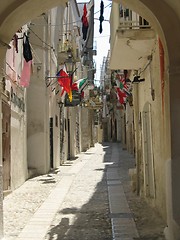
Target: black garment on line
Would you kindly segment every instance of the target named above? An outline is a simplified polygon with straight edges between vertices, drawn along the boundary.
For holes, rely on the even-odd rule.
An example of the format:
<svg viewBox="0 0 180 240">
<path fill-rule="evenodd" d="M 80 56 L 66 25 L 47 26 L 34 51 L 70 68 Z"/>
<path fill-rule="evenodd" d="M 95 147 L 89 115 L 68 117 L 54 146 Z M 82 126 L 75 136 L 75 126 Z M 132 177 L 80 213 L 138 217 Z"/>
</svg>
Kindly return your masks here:
<svg viewBox="0 0 180 240">
<path fill-rule="evenodd" d="M 104 20 L 104 15 L 103 17 L 104 9 L 104 4 L 102 0 L 101 0 L 100 9 L 100 18 L 99 16 L 100 25 L 99 30 L 100 34 L 101 34 L 103 30 L 102 27 L 102 23 Z"/>
<path fill-rule="evenodd" d="M 82 29 L 83 37 L 84 42 L 85 41 L 87 37 L 88 27 L 90 26 L 85 26 L 83 23 Z"/>
<path fill-rule="evenodd" d="M 32 60 L 32 55 L 31 48 L 29 42 L 28 36 L 24 35 L 23 44 L 23 52 L 24 60 L 25 58 L 26 62 L 30 62 L 28 61 Z"/>
</svg>

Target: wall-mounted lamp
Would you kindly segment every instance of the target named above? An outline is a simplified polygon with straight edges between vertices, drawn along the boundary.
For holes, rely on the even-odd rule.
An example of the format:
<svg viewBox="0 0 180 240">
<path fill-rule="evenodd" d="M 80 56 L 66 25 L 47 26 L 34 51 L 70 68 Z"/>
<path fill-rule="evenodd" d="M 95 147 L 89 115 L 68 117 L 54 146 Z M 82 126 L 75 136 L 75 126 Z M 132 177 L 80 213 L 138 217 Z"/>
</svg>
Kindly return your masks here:
<svg viewBox="0 0 180 240">
<path fill-rule="evenodd" d="M 67 53 L 67 57 L 69 58 L 73 58 L 73 53 L 71 48 L 68 48 Z"/>
<path fill-rule="evenodd" d="M 140 79 L 140 76 L 135 76 L 132 82 L 133 83 L 139 83 L 145 81 L 145 79 L 144 78 Z"/>
<path fill-rule="evenodd" d="M 65 64 L 66 70 L 69 75 L 72 75 L 74 68 L 74 63 L 72 57 L 68 57 L 68 59 L 66 59 Z"/>
</svg>

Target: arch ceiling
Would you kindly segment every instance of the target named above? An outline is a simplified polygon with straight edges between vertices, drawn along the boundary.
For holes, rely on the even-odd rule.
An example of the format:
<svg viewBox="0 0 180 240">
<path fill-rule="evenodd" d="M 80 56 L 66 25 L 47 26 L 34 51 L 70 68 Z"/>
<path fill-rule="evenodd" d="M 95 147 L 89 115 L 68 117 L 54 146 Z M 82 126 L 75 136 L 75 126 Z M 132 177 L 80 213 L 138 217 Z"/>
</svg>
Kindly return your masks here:
<svg viewBox="0 0 180 240">
<path fill-rule="evenodd" d="M 15 32 L 22 26 L 29 21 L 33 19 L 49 9 L 53 8 L 53 7 L 61 5 L 61 6 L 65 6 L 67 0 L 17 0 L 10 0 L 6 1 L 1 1 L 0 14 L 0 40 L 8 44 L 10 41 Z"/>
<path fill-rule="evenodd" d="M 167 48 L 169 55 L 169 60 L 176 64 L 180 62 L 180 51 L 176 50 L 180 48 L 180 5 L 179 0 L 158 0 L 154 1 L 150 0 L 113 0 L 122 3 L 137 12 L 149 21 L 154 27 L 160 36 L 163 41 L 165 48 Z M 9 0 L 7 1 L 2 1 L 0 11 L 0 42 L 4 42 L 8 44 L 16 31 L 23 25 L 49 9 L 59 5 L 65 6 L 66 0 L 27 0 Z"/>
</svg>

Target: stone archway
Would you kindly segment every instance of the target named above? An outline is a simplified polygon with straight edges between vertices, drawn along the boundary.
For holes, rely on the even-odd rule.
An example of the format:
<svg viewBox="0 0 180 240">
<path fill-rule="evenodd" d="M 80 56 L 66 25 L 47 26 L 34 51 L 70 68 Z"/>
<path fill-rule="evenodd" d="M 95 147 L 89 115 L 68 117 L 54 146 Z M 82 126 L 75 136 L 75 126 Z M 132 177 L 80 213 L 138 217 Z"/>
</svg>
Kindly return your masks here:
<svg viewBox="0 0 180 240">
<path fill-rule="evenodd" d="M 179 1 L 163 0 L 156 0 L 155 2 L 151 0 L 122 0 L 120 1 L 129 7 L 133 10 L 139 13 L 153 25 L 162 40 L 166 54 L 166 60 L 168 67 L 168 72 L 166 72 L 166 78 L 169 83 L 169 88 L 167 88 L 165 95 L 165 104 L 166 110 L 164 116 L 164 130 L 166 131 L 165 135 L 168 136 L 165 142 L 166 154 L 165 156 L 167 161 L 167 181 L 168 179 L 167 189 L 168 217 L 168 229 L 169 239 L 176 240 L 180 238 L 180 232 L 179 228 L 180 224 L 180 210 L 179 206 L 180 198 L 180 193 L 178 188 L 180 180 L 180 175 L 178 170 L 180 169 L 180 150 L 179 146 L 180 138 L 180 111 L 179 107 L 180 103 L 180 96 L 179 92 L 180 84 L 180 69 L 179 65 L 180 61 L 180 50 L 179 52 L 180 44 L 180 10 Z M 9 1 L 5 1 L 1 4 L 0 15 L 0 67 L 2 68 L 7 47 L 13 35 L 17 30 L 21 26 L 45 11 L 51 8 L 61 4 L 65 5 L 66 0 L 43 0 L 43 5 L 41 0 L 18 0 L 20 1 L 13 0 Z M 116 0 L 114 1 L 119 2 L 120 0 Z M 0 113 L 1 111 L 1 105 L 0 107 Z M 2 159 L 1 154 L 0 159 Z"/>
</svg>

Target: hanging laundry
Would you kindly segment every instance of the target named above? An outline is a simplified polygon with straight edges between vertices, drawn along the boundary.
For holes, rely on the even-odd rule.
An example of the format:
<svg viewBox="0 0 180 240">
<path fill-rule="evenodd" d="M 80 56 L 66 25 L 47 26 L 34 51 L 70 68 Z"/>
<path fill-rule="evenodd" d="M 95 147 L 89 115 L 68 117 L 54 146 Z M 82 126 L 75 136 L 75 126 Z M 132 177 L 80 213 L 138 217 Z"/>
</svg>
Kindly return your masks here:
<svg viewBox="0 0 180 240">
<path fill-rule="evenodd" d="M 82 56 L 88 52 L 90 50 L 88 49 L 93 49 L 93 44 L 94 40 L 93 42 L 94 36 L 94 0 L 90 0 L 88 4 L 87 2 L 87 14 L 88 28 L 86 36 L 86 39 L 83 44 L 82 54 L 81 54 Z"/>
<path fill-rule="evenodd" d="M 23 45 L 23 54 L 24 58 L 26 61 L 27 62 L 31 60 L 32 60 L 32 55 L 31 48 L 29 42 L 28 36 L 24 34 Z"/>
<path fill-rule="evenodd" d="M 100 18 L 99 16 L 100 26 L 99 30 L 100 34 L 101 34 L 103 30 L 102 27 L 102 23 L 104 20 L 104 15 L 103 17 L 104 9 L 104 5 L 103 1 L 101 1 L 100 8 Z"/>
<path fill-rule="evenodd" d="M 28 62 L 25 60 L 24 59 L 24 63 L 21 75 L 20 82 L 19 84 L 23 87 L 27 87 L 29 86 L 30 80 L 32 69 L 32 60 L 28 61 Z"/>
<path fill-rule="evenodd" d="M 83 13 L 83 15 L 81 19 L 82 21 L 82 26 L 83 40 L 85 41 L 87 37 L 87 34 L 89 25 L 87 17 L 87 9 L 86 4 L 84 4 Z"/>
<path fill-rule="evenodd" d="M 13 45 L 17 53 L 18 53 L 18 35 L 16 33 L 13 37 Z"/>
</svg>

